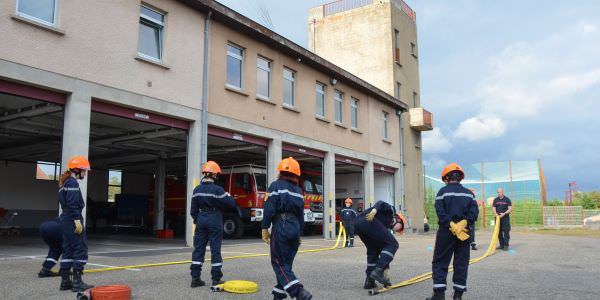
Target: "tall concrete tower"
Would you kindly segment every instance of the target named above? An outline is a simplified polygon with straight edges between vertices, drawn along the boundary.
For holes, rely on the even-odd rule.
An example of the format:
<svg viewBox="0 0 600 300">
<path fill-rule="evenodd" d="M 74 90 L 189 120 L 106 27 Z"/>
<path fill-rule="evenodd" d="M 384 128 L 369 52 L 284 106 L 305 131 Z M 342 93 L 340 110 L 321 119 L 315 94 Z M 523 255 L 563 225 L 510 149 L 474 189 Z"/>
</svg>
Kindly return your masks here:
<svg viewBox="0 0 600 300">
<path fill-rule="evenodd" d="M 419 71 L 419 63 L 416 18 L 415 12 L 401 0 L 341 0 L 312 8 L 309 14 L 309 50 L 345 69 L 408 104 L 411 110 L 400 115 L 403 146 L 398 158 L 403 160 L 404 166 L 403 180 L 395 183 L 403 185 L 403 195 L 394 197 L 402 199 L 405 205 L 403 208 L 407 213 L 414 229 L 423 230 L 424 202 L 423 171 L 421 141 L 421 131 L 432 130 L 432 115 L 420 106 Z"/>
</svg>

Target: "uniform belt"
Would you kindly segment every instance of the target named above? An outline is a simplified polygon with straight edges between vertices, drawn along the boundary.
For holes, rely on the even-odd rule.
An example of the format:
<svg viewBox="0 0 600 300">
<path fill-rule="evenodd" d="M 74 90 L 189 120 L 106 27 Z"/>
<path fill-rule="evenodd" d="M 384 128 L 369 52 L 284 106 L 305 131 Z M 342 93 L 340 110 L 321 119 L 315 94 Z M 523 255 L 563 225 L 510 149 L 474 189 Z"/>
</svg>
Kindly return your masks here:
<svg viewBox="0 0 600 300">
<path fill-rule="evenodd" d="M 198 210 L 201 212 L 215 212 L 219 210 L 218 208 L 214 207 L 203 207 Z"/>
<path fill-rule="evenodd" d="M 284 221 L 289 220 L 293 220 L 297 219 L 296 215 L 295 215 L 291 213 L 280 213 L 276 215 L 274 219 L 276 221 L 282 220 Z"/>
</svg>

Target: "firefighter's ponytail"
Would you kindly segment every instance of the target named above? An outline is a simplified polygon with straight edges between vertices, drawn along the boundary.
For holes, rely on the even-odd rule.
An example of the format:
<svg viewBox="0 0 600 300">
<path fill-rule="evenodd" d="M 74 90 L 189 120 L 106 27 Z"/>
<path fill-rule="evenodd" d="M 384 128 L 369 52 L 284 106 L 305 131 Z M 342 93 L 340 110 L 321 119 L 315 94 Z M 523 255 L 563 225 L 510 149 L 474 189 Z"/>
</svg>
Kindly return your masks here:
<svg viewBox="0 0 600 300">
<path fill-rule="evenodd" d="M 63 174 L 62 173 L 59 179 L 59 187 L 63 187 L 65 181 L 70 177 L 71 177 L 72 173 L 70 170 L 66 170 Z"/>
</svg>

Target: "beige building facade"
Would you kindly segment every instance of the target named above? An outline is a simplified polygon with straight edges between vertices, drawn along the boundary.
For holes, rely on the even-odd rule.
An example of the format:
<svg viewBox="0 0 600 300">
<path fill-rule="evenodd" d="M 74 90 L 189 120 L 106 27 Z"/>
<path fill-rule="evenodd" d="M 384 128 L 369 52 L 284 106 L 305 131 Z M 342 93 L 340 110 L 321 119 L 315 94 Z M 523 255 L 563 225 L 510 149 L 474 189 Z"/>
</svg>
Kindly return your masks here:
<svg viewBox="0 0 600 300">
<path fill-rule="evenodd" d="M 267 169 L 268 183 L 276 177 L 276 163 L 287 154 L 297 156 L 320 181 L 315 188 L 322 196 L 323 236 L 333 239 L 335 232 L 336 200 L 354 194 L 362 209 L 377 200 L 375 195 L 384 190 L 390 203 L 401 204 L 403 182 L 401 119 L 398 115 L 408 111 L 409 104 L 327 60 L 214 1 L 197 0 L 165 1 L 44 1 L 53 5 L 31 6 L 33 0 L 11 0 L 0 3 L 0 33 L 3 37 L 0 53 L 0 131 L 2 135 L 0 159 L 5 162 L 0 174 L 14 177 L 13 184 L 0 184 L 1 206 L 20 213 L 21 227 L 34 228 L 45 219 L 56 215 L 58 209 L 54 195 L 56 185 L 52 178 L 60 173 L 72 155 L 88 155 L 95 170 L 80 186 L 88 207 L 88 227 L 128 226 L 156 231 L 167 229 L 183 232 L 188 245 L 192 244 L 192 221 L 189 215 L 191 192 L 200 179 L 200 165 L 207 159 L 252 165 L 258 164 Z M 124 216 L 108 225 L 102 211 L 112 208 Z M 420 156 L 406 156 L 405 165 L 420 164 Z M 132 209 L 148 213 L 130 213 Z M 112 199 L 115 189 L 120 196 Z"/>
</svg>

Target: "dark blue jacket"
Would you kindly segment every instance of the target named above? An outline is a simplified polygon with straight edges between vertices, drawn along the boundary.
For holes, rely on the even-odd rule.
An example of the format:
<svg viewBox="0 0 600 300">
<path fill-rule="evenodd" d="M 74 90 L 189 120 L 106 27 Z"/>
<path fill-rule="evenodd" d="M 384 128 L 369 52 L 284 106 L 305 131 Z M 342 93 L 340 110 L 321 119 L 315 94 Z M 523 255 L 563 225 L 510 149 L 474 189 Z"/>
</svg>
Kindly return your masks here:
<svg viewBox="0 0 600 300">
<path fill-rule="evenodd" d="M 190 213 L 195 223 L 201 208 L 215 208 L 220 211 L 224 209 L 232 209 L 236 207 L 236 202 L 232 196 L 228 196 L 222 187 L 209 180 L 203 180 L 201 184 L 194 189 L 192 197 Z"/>
<path fill-rule="evenodd" d="M 385 202 L 380 200 L 376 202 L 373 206 L 364 211 L 363 214 L 367 214 L 371 212 L 373 208 L 377 209 L 377 214 L 376 212 L 375 218 L 379 220 L 383 225 L 387 227 L 391 227 L 394 222 L 394 218 L 395 210 L 392 206 Z"/>
<path fill-rule="evenodd" d="M 63 211 L 62 216 L 66 217 L 73 220 L 83 220 L 82 211 L 85 205 L 77 180 L 72 177 L 68 177 L 65 181 L 63 185 L 59 190 L 58 195 L 60 205 Z"/>
<path fill-rule="evenodd" d="M 451 183 L 440 189 L 436 197 L 435 205 L 439 226 L 448 228 L 451 221 L 459 221 L 465 219 L 467 220 L 469 224 L 473 224 L 477 219 L 479 213 L 477 205 L 474 199 L 474 194 L 468 189 L 457 183 Z"/>
<path fill-rule="evenodd" d="M 268 197 L 264 205 L 264 215 L 261 228 L 265 229 L 269 228 L 275 216 L 281 213 L 289 213 L 295 215 L 300 225 L 301 231 L 304 227 L 304 197 L 300 188 L 296 185 L 286 180 L 279 179 L 270 184 L 268 191 Z"/>
<path fill-rule="evenodd" d="M 351 208 L 343 207 L 341 211 L 341 218 L 343 223 L 347 225 L 352 225 L 354 224 L 357 217 L 357 213 L 354 209 L 350 207 Z"/>
</svg>

